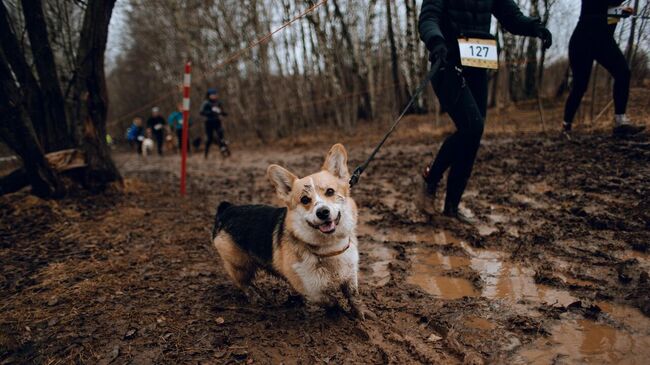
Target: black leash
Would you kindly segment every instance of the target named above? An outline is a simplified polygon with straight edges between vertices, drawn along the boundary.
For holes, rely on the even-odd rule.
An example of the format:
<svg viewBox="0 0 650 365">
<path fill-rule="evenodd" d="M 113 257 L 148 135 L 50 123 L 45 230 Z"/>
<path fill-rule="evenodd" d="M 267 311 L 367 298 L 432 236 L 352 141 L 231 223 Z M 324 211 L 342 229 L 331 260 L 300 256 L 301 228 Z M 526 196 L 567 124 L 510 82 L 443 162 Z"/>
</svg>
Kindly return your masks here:
<svg viewBox="0 0 650 365">
<path fill-rule="evenodd" d="M 366 161 L 355 169 L 350 179 L 349 183 L 351 188 L 355 186 L 359 181 L 361 175 L 365 170 L 389 137 L 394 131 L 404 116 L 423 91 L 429 82 L 435 75 L 438 71 L 441 65 L 441 61 L 439 58 L 432 66 L 429 72 L 418 87 L 407 105 L 378 145 L 373 151 Z"/>
</svg>

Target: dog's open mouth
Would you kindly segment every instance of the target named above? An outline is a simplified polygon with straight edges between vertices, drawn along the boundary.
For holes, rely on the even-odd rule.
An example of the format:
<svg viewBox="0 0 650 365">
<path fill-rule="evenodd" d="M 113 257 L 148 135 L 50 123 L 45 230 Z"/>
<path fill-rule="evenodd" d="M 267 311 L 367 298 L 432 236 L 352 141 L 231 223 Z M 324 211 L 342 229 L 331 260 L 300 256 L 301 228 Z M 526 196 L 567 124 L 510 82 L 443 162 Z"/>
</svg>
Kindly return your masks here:
<svg viewBox="0 0 650 365">
<path fill-rule="evenodd" d="M 341 217 L 340 211 L 336 219 L 334 220 L 327 221 L 318 225 L 312 224 L 312 223 L 308 221 L 308 223 L 312 228 L 317 229 L 321 232 L 325 234 L 331 234 L 335 232 L 336 228 L 340 221 Z"/>
</svg>

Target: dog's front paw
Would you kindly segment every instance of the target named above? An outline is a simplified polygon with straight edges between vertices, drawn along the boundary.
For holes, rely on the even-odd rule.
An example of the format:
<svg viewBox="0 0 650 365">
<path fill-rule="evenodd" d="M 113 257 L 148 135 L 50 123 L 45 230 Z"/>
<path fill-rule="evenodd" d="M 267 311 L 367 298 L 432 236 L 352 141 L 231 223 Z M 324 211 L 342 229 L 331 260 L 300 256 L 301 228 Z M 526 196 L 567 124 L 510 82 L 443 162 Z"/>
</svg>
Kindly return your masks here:
<svg viewBox="0 0 650 365">
<path fill-rule="evenodd" d="M 362 321 L 365 321 L 366 319 L 375 320 L 377 319 L 377 316 L 362 303 L 358 303 L 352 307 L 352 313 L 354 316 Z"/>
</svg>

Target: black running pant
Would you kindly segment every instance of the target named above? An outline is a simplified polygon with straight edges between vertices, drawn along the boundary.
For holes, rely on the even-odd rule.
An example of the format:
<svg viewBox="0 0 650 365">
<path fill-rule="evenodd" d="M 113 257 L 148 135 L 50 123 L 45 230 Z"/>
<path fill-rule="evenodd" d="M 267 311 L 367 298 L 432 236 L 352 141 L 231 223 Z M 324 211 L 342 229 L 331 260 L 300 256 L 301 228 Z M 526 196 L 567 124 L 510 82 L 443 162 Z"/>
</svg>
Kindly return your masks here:
<svg viewBox="0 0 650 365">
<path fill-rule="evenodd" d="M 593 61 L 599 62 L 615 79 L 613 94 L 616 114 L 625 114 L 629 97 L 630 77 L 630 70 L 623 54 L 614 39 L 612 30 L 604 28 L 600 29 L 579 24 L 572 36 L 569 47 L 569 55 L 573 78 L 573 86 L 565 107 L 564 122 L 572 123 L 584 95 L 587 90 L 592 69 Z"/>
<path fill-rule="evenodd" d="M 178 147 L 179 151 L 182 151 L 182 129 L 177 129 L 176 132 L 178 143 Z M 187 151 L 190 152 L 189 136 L 189 132 L 188 134 L 188 138 Z"/>
<path fill-rule="evenodd" d="M 217 137 L 217 144 L 221 147 L 225 146 L 224 135 L 224 131 L 220 121 L 216 120 L 207 120 L 205 124 L 207 140 L 206 141 L 205 152 L 205 156 L 208 156 L 209 151 L 210 147 L 213 142 L 213 136 L 216 131 Z"/>
<path fill-rule="evenodd" d="M 164 131 L 162 129 L 158 130 L 153 130 L 153 135 L 156 141 L 157 149 L 158 154 L 162 156 L 163 154 Z"/>
<path fill-rule="evenodd" d="M 444 210 L 457 209 L 472 172 L 473 166 L 483 133 L 487 102 L 488 83 L 486 69 L 466 68 L 461 73 L 453 67 L 447 67 L 438 73 L 432 83 L 444 111 L 448 112 L 454 123 L 457 130 L 444 141 L 431 167 L 427 180 L 430 187 L 436 188 L 444 173 L 448 168 L 447 191 Z"/>
</svg>

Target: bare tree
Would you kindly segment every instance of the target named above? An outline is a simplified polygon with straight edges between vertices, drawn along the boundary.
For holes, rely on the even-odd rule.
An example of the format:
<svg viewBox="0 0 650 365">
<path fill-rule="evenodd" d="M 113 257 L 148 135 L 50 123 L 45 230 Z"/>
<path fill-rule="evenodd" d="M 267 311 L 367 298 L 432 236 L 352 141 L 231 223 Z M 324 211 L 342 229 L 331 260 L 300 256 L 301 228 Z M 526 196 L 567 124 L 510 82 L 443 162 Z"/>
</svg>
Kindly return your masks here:
<svg viewBox="0 0 650 365">
<path fill-rule="evenodd" d="M 109 23 L 115 0 L 90 0 L 83 5 L 84 22 L 82 28 L 74 30 L 80 34 L 73 73 L 67 77 L 74 83 L 72 98 L 65 100 L 58 74 L 60 70 L 48 33 L 47 15 L 40 0 L 24 0 L 21 4 L 24 29 L 28 36 L 30 47 L 19 47 L 19 37 L 13 29 L 17 22 L 10 16 L 4 3 L 0 4 L 0 27 L 4 33 L 0 50 L 0 68 L 2 75 L 4 96 L 0 101 L 0 107 L 3 111 L 1 125 L 4 142 L 19 155 L 24 164 L 25 181 L 31 183 L 34 193 L 45 197 L 60 195 L 62 186 L 56 172 L 45 161 L 45 153 L 71 147 L 80 149 L 84 152 L 87 166 L 81 176 L 81 184 L 94 190 L 101 190 L 112 182 L 122 180 L 112 161 L 105 142 L 105 126 L 108 101 L 104 76 L 104 57 Z M 30 66 L 28 59 L 33 59 L 34 67 Z M 66 103 L 71 112 L 66 114 Z"/>
</svg>

